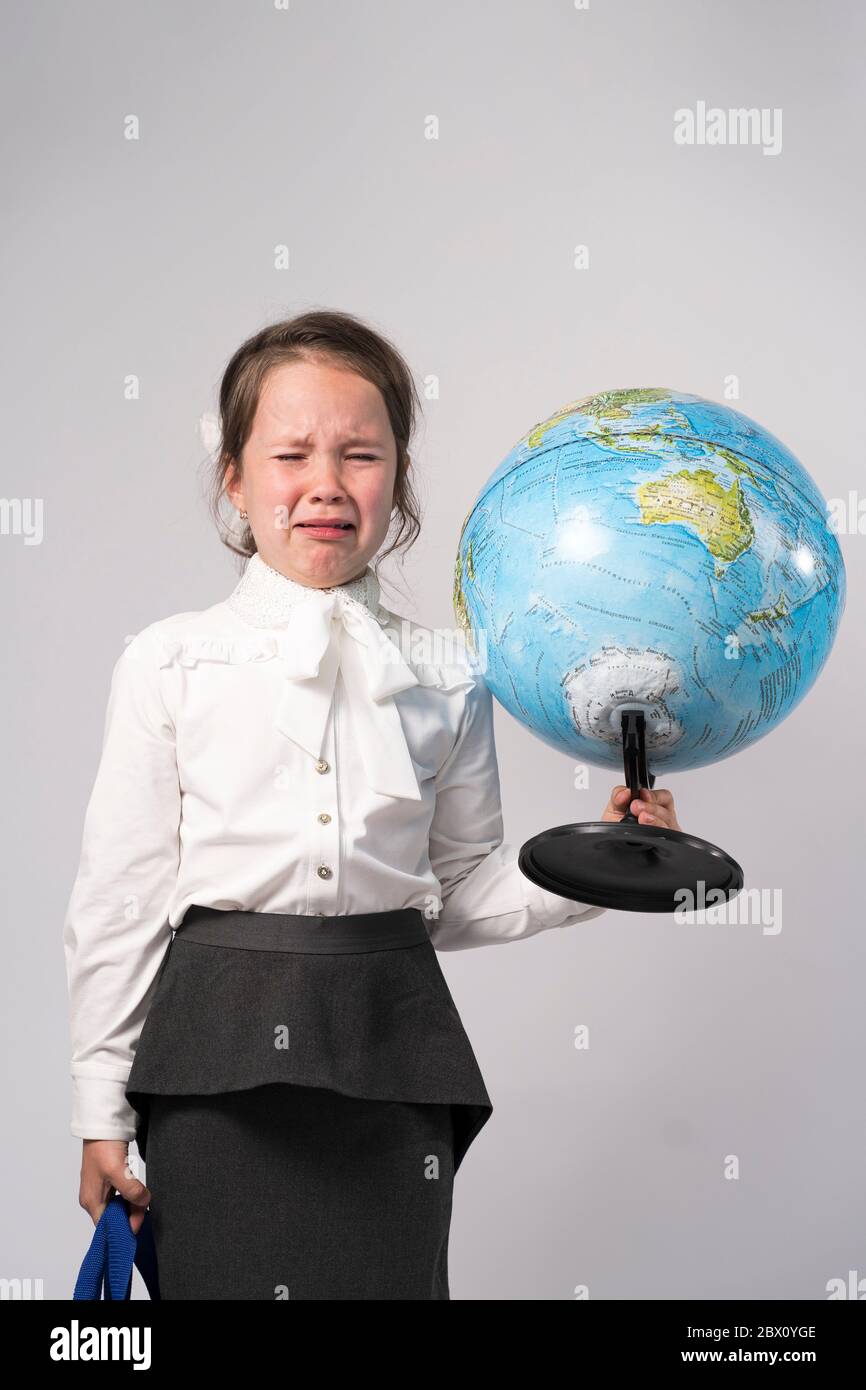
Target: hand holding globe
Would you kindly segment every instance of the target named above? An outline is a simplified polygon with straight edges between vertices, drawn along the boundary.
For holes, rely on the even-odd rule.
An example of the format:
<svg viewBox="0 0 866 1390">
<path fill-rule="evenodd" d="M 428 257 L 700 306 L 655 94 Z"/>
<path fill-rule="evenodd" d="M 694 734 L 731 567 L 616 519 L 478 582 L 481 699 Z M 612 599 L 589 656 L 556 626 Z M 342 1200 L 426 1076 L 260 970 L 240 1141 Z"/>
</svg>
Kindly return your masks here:
<svg viewBox="0 0 866 1390">
<path fill-rule="evenodd" d="M 629 808 L 630 794 L 629 788 L 619 785 L 612 789 L 611 796 L 600 818 L 603 823 L 620 822 L 628 809 L 636 815 L 640 824 L 660 825 L 676 831 L 683 830 L 677 819 L 673 795 L 668 789 L 653 790 L 648 788 L 641 788 L 639 798 L 632 800 Z"/>
</svg>

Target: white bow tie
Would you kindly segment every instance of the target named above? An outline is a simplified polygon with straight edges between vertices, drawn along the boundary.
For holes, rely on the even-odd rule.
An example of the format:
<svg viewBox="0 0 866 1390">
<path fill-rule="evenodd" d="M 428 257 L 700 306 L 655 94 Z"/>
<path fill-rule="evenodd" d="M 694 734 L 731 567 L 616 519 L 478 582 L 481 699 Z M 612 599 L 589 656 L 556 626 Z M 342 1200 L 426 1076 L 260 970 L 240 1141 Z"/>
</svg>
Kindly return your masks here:
<svg viewBox="0 0 866 1390">
<path fill-rule="evenodd" d="M 394 695 L 421 682 L 368 609 L 338 590 L 317 591 L 306 601 L 293 605 L 287 625 L 277 639 L 289 683 L 276 718 L 276 728 L 315 758 L 320 758 L 338 670 L 348 691 L 360 752 L 371 788 L 382 794 L 420 801 L 421 793 Z"/>
<path fill-rule="evenodd" d="M 229 606 L 251 627 L 268 630 L 268 646 L 283 662 L 288 682 L 277 712 L 276 725 L 280 732 L 316 759 L 320 758 L 338 671 L 348 692 L 361 755 L 371 788 L 383 794 L 420 801 L 421 792 L 393 695 L 422 682 L 383 629 L 390 616 L 379 602 L 379 581 L 369 565 L 358 578 L 325 590 L 303 585 L 269 566 L 256 551 L 250 558 L 244 574 L 228 599 Z"/>
</svg>

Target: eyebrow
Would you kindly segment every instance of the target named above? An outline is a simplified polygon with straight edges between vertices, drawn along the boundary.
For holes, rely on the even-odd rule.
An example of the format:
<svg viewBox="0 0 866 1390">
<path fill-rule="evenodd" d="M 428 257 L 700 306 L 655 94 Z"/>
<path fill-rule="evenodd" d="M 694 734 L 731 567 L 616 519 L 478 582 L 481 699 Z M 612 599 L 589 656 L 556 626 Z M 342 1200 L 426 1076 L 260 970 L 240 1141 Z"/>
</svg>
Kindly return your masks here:
<svg viewBox="0 0 866 1390">
<path fill-rule="evenodd" d="M 266 444 L 267 449 L 284 445 L 292 447 L 311 447 L 315 441 L 309 435 L 303 438 L 291 438 L 287 436 L 280 437 Z M 371 437 L 359 435 L 353 435 L 343 442 L 348 446 L 363 445 L 380 448 L 382 447 L 381 441 L 375 437 Z"/>
</svg>

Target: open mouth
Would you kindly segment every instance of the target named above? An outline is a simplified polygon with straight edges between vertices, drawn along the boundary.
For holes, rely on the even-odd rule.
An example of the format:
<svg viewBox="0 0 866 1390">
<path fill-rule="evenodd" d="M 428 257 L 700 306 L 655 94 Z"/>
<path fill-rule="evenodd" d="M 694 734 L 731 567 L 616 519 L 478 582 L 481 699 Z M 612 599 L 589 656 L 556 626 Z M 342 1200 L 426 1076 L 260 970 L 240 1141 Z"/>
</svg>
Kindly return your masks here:
<svg viewBox="0 0 866 1390">
<path fill-rule="evenodd" d="M 309 522 L 307 523 L 298 523 L 295 529 L 300 529 L 313 538 L 327 539 L 338 538 L 351 534 L 355 528 L 352 523 L 344 522 Z"/>
</svg>

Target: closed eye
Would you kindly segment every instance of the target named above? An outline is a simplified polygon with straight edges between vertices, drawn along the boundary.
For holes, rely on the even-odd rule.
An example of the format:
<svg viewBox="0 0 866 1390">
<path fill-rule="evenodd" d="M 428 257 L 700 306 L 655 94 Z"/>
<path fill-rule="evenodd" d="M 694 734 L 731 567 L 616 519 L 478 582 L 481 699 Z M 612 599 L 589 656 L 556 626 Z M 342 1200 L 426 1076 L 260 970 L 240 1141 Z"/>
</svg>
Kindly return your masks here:
<svg viewBox="0 0 866 1390">
<path fill-rule="evenodd" d="M 360 459 L 366 461 L 376 461 L 378 456 L 371 454 L 354 454 L 346 457 L 352 459 Z M 278 461 L 300 459 L 306 456 L 300 455 L 281 454 L 277 456 Z"/>
</svg>

